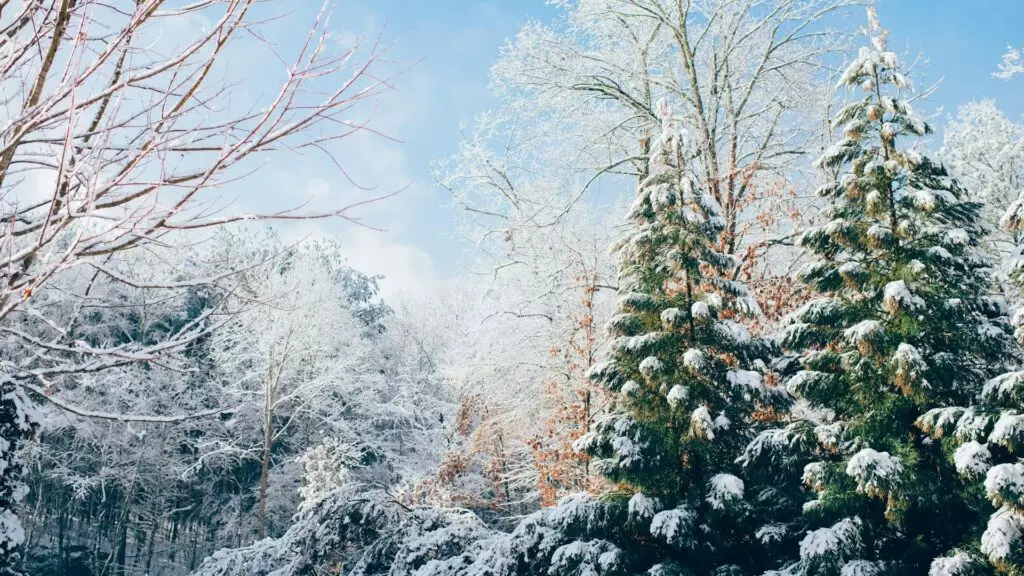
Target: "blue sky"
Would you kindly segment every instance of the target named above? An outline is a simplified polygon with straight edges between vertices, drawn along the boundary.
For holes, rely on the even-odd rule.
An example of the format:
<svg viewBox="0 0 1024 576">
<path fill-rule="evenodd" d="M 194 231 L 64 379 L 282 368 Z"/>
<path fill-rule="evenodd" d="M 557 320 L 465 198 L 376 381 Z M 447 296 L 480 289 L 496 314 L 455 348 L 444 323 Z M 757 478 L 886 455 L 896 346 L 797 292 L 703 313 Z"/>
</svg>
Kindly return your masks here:
<svg viewBox="0 0 1024 576">
<path fill-rule="evenodd" d="M 541 0 L 340 0 L 334 24 L 354 33 L 373 33 L 385 27 L 385 37 L 398 40 L 390 56 L 412 67 L 395 81 L 396 88 L 380 102 L 375 125 L 402 143 L 366 137 L 345 147 L 343 161 L 362 184 L 373 183 L 379 192 L 410 186 L 402 194 L 363 212 L 368 223 L 388 229 L 379 233 L 338 222 L 317 224 L 321 233 L 337 236 L 349 247 L 351 264 L 368 272 L 388 274 L 384 287 L 388 292 L 458 274 L 468 250 L 454 238 L 455 215 L 444 192 L 432 183 L 430 163 L 454 152 L 460 142 L 459 123 L 472 124 L 473 115 L 495 105 L 488 88 L 488 71 L 503 43 L 530 19 L 549 21 L 557 12 Z M 976 98 L 995 98 L 1002 109 L 1015 118 L 1024 114 L 1024 77 L 1002 82 L 990 77 L 1008 43 L 1024 44 L 1024 0 L 880 0 L 879 11 L 883 25 L 892 31 L 892 47 L 928 57 L 928 66 L 914 74 L 918 86 L 943 79 L 938 91 L 929 102 L 917 105 L 926 112 L 954 113 L 957 105 Z M 358 195 L 326 162 L 304 159 L 275 166 L 261 181 L 261 192 L 279 195 L 312 197 L 335 203 Z M 292 27 L 310 15 L 304 7 L 288 21 Z"/>
</svg>

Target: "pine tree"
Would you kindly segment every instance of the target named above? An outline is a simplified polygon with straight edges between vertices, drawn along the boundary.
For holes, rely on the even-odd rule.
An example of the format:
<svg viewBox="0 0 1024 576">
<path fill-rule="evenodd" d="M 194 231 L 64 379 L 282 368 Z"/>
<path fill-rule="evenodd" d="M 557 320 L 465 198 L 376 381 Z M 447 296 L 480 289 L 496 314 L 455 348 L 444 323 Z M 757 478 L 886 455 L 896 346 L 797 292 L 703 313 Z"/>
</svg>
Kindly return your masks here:
<svg viewBox="0 0 1024 576">
<path fill-rule="evenodd" d="M 575 445 L 592 456 L 592 465 L 617 487 L 602 499 L 576 494 L 525 519 L 508 538 L 501 540 L 475 564 L 477 574 L 611 575 L 616 574 L 747 574 L 761 562 L 754 537 L 762 492 L 751 490 L 738 475 L 737 458 L 751 438 L 755 417 L 786 409 L 792 397 L 764 380 L 764 358 L 772 351 L 765 341 L 751 338 L 738 320 L 758 309 L 743 285 L 728 278 L 736 263 L 716 248 L 724 224 L 718 203 L 695 186 L 686 139 L 666 105 L 659 105 L 664 130 L 652 147 L 649 175 L 640 185 L 629 215 L 632 232 L 613 247 L 620 259 L 618 313 L 607 323 L 612 339 L 610 359 L 591 368 L 591 379 L 609 389 L 613 405 Z"/>
<path fill-rule="evenodd" d="M 984 529 L 976 528 L 969 534 L 970 540 L 933 562 L 930 576 L 971 576 L 998 573 L 1013 576 L 1024 576 L 1024 409 L 1024 371 L 1012 371 L 994 378 L 985 384 L 976 403 L 965 407 L 947 407 L 930 410 L 919 419 L 918 424 L 932 439 L 940 443 L 966 485 L 962 488 L 964 500 L 975 501 L 987 499 L 993 507 L 977 506 L 988 515 Z"/>
<path fill-rule="evenodd" d="M 970 406 L 932 409 L 919 419 L 918 424 L 932 439 L 941 442 L 959 474 L 968 482 L 966 497 L 976 499 L 982 494 L 992 505 L 985 529 L 975 541 L 933 561 L 931 576 L 968 576 L 997 573 L 1018 576 L 1024 575 L 1024 371 L 1018 369 L 996 377 L 985 383 L 980 394 Z M 1008 232 L 1016 234 L 1024 231 L 1024 203 L 1019 200 L 1008 209 L 1001 223 Z M 1013 322 L 1017 326 L 1016 339 L 1024 341 L 1024 310 L 1017 310 Z M 1015 273 L 1017 284 L 1024 284 L 1024 269 L 1018 268 Z"/>
<path fill-rule="evenodd" d="M 841 174 L 819 191 L 829 204 L 831 221 L 802 235 L 802 244 L 818 257 L 798 274 L 820 296 L 794 312 L 780 336 L 784 348 L 799 352 L 799 369 L 786 380 L 787 388 L 810 405 L 817 421 L 767 433 L 758 439 L 792 459 L 812 453 L 818 458 L 804 467 L 802 479 L 815 497 L 804 505 L 805 530 L 799 543 L 799 558 L 776 575 L 928 574 L 934 559 L 959 546 L 967 546 L 984 518 L 985 501 L 956 471 L 942 445 L 922 434 L 920 417 L 973 399 L 1015 353 L 1003 302 L 989 295 L 992 264 L 981 248 L 985 232 L 978 203 L 966 201 L 966 193 L 940 166 L 900 141 L 929 134 L 931 128 L 913 113 L 907 99 L 912 89 L 873 12 L 869 11 L 869 46 L 863 47 L 842 76 L 841 84 L 864 92 L 839 112 L 832 125 L 842 128 L 842 138 L 819 159 L 819 166 Z"/>
<path fill-rule="evenodd" d="M 18 504 L 28 492 L 28 488 L 21 479 L 23 465 L 20 458 L 19 451 L 28 437 L 38 426 L 40 419 L 35 407 L 24 395 L 22 391 L 8 379 L 2 379 L 0 383 L 0 576 L 18 576 L 21 572 L 21 548 L 25 534 L 21 523 L 15 511 Z"/>
</svg>

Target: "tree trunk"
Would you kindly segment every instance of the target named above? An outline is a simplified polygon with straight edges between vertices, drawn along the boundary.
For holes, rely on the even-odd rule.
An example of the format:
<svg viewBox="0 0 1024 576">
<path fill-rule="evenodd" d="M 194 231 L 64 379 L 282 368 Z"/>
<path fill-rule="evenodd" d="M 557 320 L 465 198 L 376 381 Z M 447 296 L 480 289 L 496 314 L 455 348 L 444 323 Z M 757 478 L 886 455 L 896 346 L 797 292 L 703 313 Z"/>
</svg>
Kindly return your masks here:
<svg viewBox="0 0 1024 576">
<path fill-rule="evenodd" d="M 268 370 L 265 391 L 263 457 L 259 489 L 258 520 L 258 535 L 257 540 L 265 539 L 266 515 L 266 501 L 269 477 L 269 471 L 273 441 L 273 401 L 273 368 Z"/>
<path fill-rule="evenodd" d="M 145 573 L 147 574 L 151 573 L 151 569 L 155 546 L 155 541 L 159 528 L 159 519 L 158 510 L 155 510 L 151 528 L 149 536 L 149 540 L 147 549 L 145 565 Z"/>
<path fill-rule="evenodd" d="M 179 548 L 177 545 L 179 537 L 179 527 L 181 526 L 181 522 L 177 519 L 172 518 L 172 526 L 170 536 L 170 540 L 171 546 L 169 547 L 168 562 L 172 565 L 176 559 Z"/>
<path fill-rule="evenodd" d="M 123 576 L 127 573 L 125 572 L 127 545 L 128 525 L 128 516 L 126 513 L 118 536 L 119 540 L 116 557 L 114 574 L 118 576 Z"/>
<path fill-rule="evenodd" d="M 199 527 L 195 526 L 192 531 L 191 553 L 190 552 L 188 566 L 189 572 L 193 571 L 196 567 L 197 563 L 198 541 Z"/>
<path fill-rule="evenodd" d="M 265 536 L 266 512 L 266 501 L 268 485 L 272 438 L 272 430 L 269 425 L 265 427 L 264 444 L 264 449 L 259 489 L 258 526 L 258 540 L 262 540 Z"/>
</svg>

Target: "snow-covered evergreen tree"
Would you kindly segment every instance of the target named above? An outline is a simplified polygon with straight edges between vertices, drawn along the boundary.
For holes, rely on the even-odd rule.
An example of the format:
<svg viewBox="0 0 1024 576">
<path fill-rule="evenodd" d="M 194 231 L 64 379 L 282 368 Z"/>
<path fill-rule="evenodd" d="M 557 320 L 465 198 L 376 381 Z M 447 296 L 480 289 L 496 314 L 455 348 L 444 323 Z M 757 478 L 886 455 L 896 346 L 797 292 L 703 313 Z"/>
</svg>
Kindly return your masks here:
<svg viewBox="0 0 1024 576">
<path fill-rule="evenodd" d="M 0 576 L 16 576 L 21 574 L 21 554 L 20 547 L 24 540 L 24 530 L 21 522 L 15 512 L 15 508 L 28 492 L 28 488 L 22 481 L 20 477 L 23 465 L 18 451 L 22 448 L 23 440 L 39 422 L 37 410 L 18 388 L 4 379 L 0 383 Z"/>
<path fill-rule="evenodd" d="M 534 574 L 730 574 L 748 573 L 762 559 L 754 540 L 759 492 L 750 490 L 737 475 L 736 458 L 750 439 L 753 414 L 786 408 L 791 396 L 764 381 L 761 357 L 771 349 L 763 341 L 751 338 L 736 320 L 757 310 L 743 286 L 727 278 L 735 263 L 716 248 L 723 224 L 718 203 L 700 192 L 690 168 L 688 142 L 666 105 L 660 105 L 663 129 L 652 148 L 649 176 L 641 183 L 629 216 L 632 230 L 613 247 L 620 257 L 618 313 L 608 323 L 612 338 L 610 359 L 592 368 L 590 377 L 608 388 L 614 399 L 611 407 L 576 444 L 594 457 L 593 463 L 617 488 L 602 498 L 576 494 L 523 520 L 513 533 L 483 552 L 469 573 L 495 575 Z"/>
<path fill-rule="evenodd" d="M 991 502 L 990 516 L 983 532 L 975 532 L 970 546 L 963 547 L 935 560 L 931 576 L 966 576 L 996 572 L 1013 576 L 1024 576 L 1024 372 L 1018 368 L 987 381 L 972 405 L 932 409 L 920 418 L 917 425 L 933 439 L 941 443 L 961 477 L 970 484 L 965 488 L 969 498 L 979 499 L 979 494 Z M 1003 222 L 1009 233 L 1018 234 L 1023 231 L 1019 203 L 1008 210 Z M 1012 320 L 1018 327 L 1016 336 L 1020 341 L 1024 335 L 1020 327 L 1024 321 L 1024 314 L 1019 309 Z M 1021 282 L 1021 271 L 1018 267 L 1016 281 Z"/>
<path fill-rule="evenodd" d="M 193 576 L 297 576 L 311 574 L 342 574 L 348 576 L 453 576 L 466 574 L 481 551 L 485 550 L 493 534 L 477 516 L 468 510 L 407 505 L 385 489 L 375 488 L 359 481 L 360 471 L 353 468 L 353 478 L 344 479 L 331 490 L 303 502 L 287 532 L 277 539 L 266 538 L 246 547 L 220 550 L 204 561 Z"/>
<path fill-rule="evenodd" d="M 977 395 L 989 379 L 1003 371 L 1013 353 L 1012 330 L 1002 302 L 990 296 L 991 262 L 981 249 L 986 230 L 981 219 L 981 205 L 967 200 L 964 189 L 939 165 L 899 141 L 929 134 L 930 127 L 915 115 L 908 102 L 912 89 L 873 12 L 869 10 L 869 40 L 843 74 L 840 84 L 863 91 L 837 114 L 833 126 L 842 128 L 842 138 L 819 159 L 819 166 L 841 174 L 819 192 L 830 203 L 831 221 L 804 234 L 801 243 L 818 257 L 800 272 L 801 279 L 822 295 L 793 313 L 781 335 L 782 346 L 799 353 L 799 370 L 786 380 L 788 389 L 815 408 L 818 458 L 805 466 L 802 480 L 816 496 L 803 507 L 808 528 L 799 543 L 799 554 L 779 575 L 926 574 L 935 558 L 970 542 L 975 529 L 984 522 L 984 495 L 970 491 L 939 443 L 931 441 L 916 425 L 922 415 L 964 403 Z M 780 458 L 801 448 L 808 426 L 776 431 Z M 937 574 L 967 573 L 945 570 Z"/>
<path fill-rule="evenodd" d="M 993 507 L 978 506 L 983 511 L 991 514 L 983 528 L 970 532 L 971 539 L 962 546 L 935 560 L 930 575 L 935 576 L 966 576 L 997 573 L 1019 576 L 1024 574 L 1024 409 L 1024 371 L 1012 371 L 992 379 L 984 385 L 978 402 L 970 406 L 937 408 L 929 411 L 919 418 L 918 425 L 933 439 L 942 445 L 961 478 L 967 483 L 963 490 L 965 499 L 973 501 L 988 499 Z"/>
</svg>

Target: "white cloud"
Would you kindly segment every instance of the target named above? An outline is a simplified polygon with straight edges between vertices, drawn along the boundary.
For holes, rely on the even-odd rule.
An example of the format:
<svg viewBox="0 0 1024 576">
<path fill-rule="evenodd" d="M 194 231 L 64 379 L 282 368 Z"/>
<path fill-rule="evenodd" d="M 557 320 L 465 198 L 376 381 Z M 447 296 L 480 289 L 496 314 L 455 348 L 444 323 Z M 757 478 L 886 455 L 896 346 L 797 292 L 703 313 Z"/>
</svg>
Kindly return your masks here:
<svg viewBox="0 0 1024 576">
<path fill-rule="evenodd" d="M 312 240 L 330 238 L 340 242 L 347 264 L 359 271 L 369 275 L 384 275 L 380 283 L 381 293 L 389 302 L 405 293 L 420 290 L 436 284 L 440 279 L 432 258 L 425 250 L 418 246 L 400 241 L 394 232 L 371 229 L 348 223 L 339 232 L 328 232 L 320 225 L 309 221 L 297 224 L 279 227 L 282 241 L 291 244 Z"/>
<path fill-rule="evenodd" d="M 365 220 L 367 224 L 384 230 L 373 229 L 345 221 L 307 221 L 278 226 L 284 242 L 288 244 L 315 239 L 330 238 L 340 242 L 348 264 L 362 273 L 385 276 L 380 285 L 382 293 L 387 299 L 435 283 L 440 279 L 433 260 L 425 250 L 418 246 L 402 241 L 396 230 L 401 230 L 408 215 L 400 198 L 385 200 Z M 305 187 L 305 198 L 309 199 L 308 208 L 315 210 L 331 206 L 339 200 L 330 183 L 323 178 L 316 176 L 309 179 Z"/>
<path fill-rule="evenodd" d="M 438 281 L 438 275 L 431 256 L 420 247 L 396 241 L 394 233 L 378 231 L 353 226 L 341 235 L 342 246 L 351 266 L 359 271 L 369 274 L 380 274 L 385 277 L 381 282 L 381 292 L 386 298 L 421 289 Z"/>
</svg>

